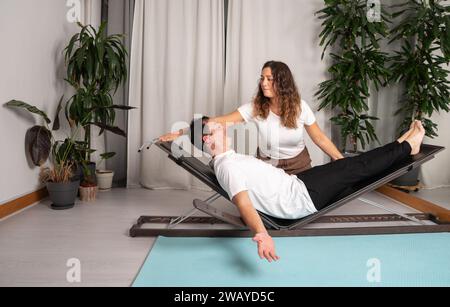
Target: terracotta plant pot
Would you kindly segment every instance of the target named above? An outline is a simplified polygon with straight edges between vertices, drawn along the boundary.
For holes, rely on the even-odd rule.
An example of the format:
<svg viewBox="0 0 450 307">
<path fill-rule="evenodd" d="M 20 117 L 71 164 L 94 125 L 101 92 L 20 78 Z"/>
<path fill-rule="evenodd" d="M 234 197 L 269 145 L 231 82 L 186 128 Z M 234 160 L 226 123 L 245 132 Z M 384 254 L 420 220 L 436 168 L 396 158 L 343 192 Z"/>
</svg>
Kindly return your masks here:
<svg viewBox="0 0 450 307">
<path fill-rule="evenodd" d="M 91 202 L 96 200 L 96 196 L 98 188 L 96 185 L 92 186 L 85 186 L 81 185 L 79 189 L 81 202 L 82 201 L 85 202 Z"/>
</svg>

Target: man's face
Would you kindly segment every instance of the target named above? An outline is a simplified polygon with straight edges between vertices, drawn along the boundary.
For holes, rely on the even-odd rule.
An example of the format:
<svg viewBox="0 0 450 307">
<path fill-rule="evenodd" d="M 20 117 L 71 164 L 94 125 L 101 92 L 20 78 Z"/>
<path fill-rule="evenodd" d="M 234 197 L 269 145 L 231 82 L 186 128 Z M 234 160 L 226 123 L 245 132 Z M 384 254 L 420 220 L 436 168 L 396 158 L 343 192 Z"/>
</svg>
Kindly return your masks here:
<svg viewBox="0 0 450 307">
<path fill-rule="evenodd" d="M 224 144 L 225 144 L 226 139 L 226 133 L 225 128 L 222 124 L 210 121 L 206 124 L 204 133 L 207 134 L 203 136 L 203 141 L 205 142 L 205 146 L 211 151 L 214 152 L 218 148 L 222 149 Z"/>
</svg>

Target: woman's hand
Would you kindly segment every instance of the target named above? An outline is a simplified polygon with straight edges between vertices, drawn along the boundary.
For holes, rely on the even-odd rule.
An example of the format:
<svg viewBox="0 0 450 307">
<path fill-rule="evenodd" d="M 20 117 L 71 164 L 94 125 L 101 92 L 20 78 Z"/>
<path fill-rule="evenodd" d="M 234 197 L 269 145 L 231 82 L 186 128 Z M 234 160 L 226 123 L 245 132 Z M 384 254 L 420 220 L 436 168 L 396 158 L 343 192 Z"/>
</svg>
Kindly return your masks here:
<svg viewBox="0 0 450 307">
<path fill-rule="evenodd" d="M 258 246 L 258 253 L 261 259 L 266 259 L 270 262 L 279 260 L 280 259 L 276 254 L 275 249 L 275 245 L 272 238 L 271 237 L 268 233 L 257 233 L 253 239 L 253 241 L 257 242 Z"/>
<path fill-rule="evenodd" d="M 182 134 L 179 132 L 176 132 L 172 133 L 168 133 L 159 137 L 159 141 L 162 142 L 168 142 L 173 141 L 178 138 Z"/>
</svg>

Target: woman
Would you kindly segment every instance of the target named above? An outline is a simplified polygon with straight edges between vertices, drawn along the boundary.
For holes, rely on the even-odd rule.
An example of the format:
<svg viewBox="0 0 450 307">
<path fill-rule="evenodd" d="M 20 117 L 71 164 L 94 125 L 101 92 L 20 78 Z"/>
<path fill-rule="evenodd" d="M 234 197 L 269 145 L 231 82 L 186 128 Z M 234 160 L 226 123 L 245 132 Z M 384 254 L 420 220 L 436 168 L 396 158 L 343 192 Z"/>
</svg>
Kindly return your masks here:
<svg viewBox="0 0 450 307">
<path fill-rule="evenodd" d="M 257 158 L 272 164 L 284 170 L 289 174 L 297 174 L 311 168 L 311 160 L 304 141 L 304 129 L 315 144 L 321 148 L 333 161 L 343 158 L 342 154 L 322 131 L 316 122 L 315 116 L 306 102 L 301 99 L 292 74 L 288 66 L 282 62 L 270 61 L 263 66 L 257 94 L 253 102 L 242 106 L 230 114 L 210 119 L 212 121 L 223 124 L 237 124 L 245 121 L 255 123 L 258 129 L 259 141 L 260 146 L 257 152 Z M 159 141 L 172 141 L 188 131 L 182 130 L 161 136 Z"/>
</svg>

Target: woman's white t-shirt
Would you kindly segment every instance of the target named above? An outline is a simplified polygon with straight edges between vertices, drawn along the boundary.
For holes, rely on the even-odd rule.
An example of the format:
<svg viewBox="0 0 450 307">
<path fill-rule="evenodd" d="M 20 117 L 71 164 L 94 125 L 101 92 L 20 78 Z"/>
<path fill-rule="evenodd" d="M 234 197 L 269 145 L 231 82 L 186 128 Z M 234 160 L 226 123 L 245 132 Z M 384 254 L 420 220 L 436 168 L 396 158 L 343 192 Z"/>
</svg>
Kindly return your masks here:
<svg viewBox="0 0 450 307">
<path fill-rule="evenodd" d="M 282 125 L 279 116 L 270 111 L 266 120 L 258 117 L 253 117 L 253 103 L 246 104 L 237 109 L 246 122 L 253 122 L 257 126 L 259 138 L 259 149 L 262 155 L 275 159 L 287 159 L 295 157 L 301 153 L 305 149 L 304 132 L 304 125 L 310 126 L 316 122 L 315 116 L 308 104 L 302 100 L 301 103 L 301 113 L 297 121 L 297 129 L 287 128 Z"/>
</svg>

